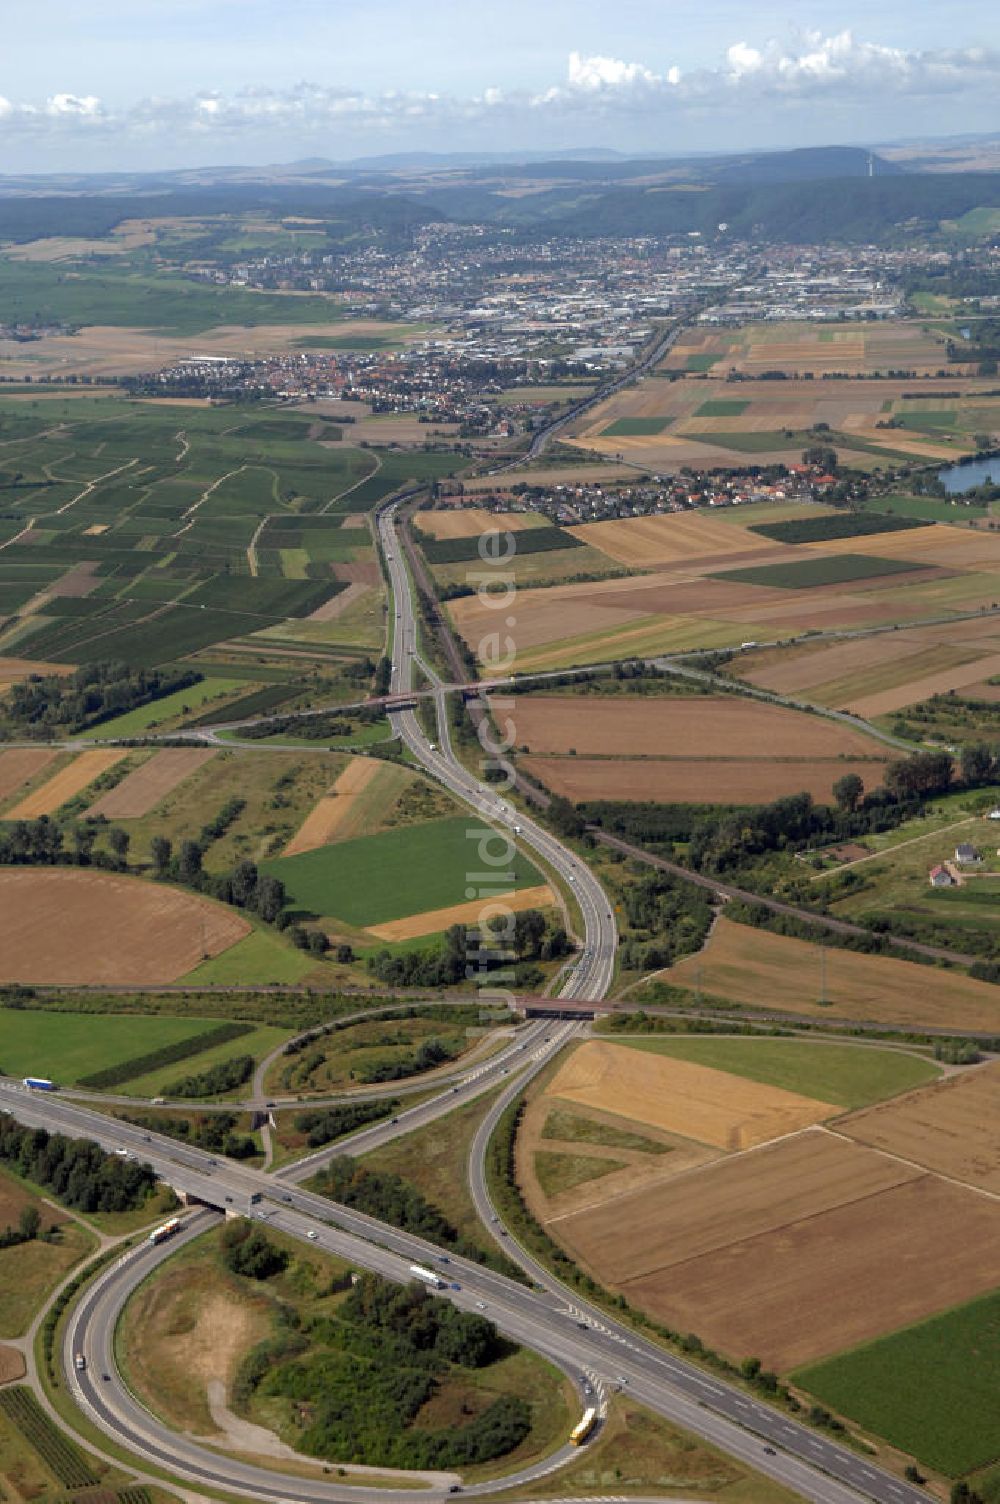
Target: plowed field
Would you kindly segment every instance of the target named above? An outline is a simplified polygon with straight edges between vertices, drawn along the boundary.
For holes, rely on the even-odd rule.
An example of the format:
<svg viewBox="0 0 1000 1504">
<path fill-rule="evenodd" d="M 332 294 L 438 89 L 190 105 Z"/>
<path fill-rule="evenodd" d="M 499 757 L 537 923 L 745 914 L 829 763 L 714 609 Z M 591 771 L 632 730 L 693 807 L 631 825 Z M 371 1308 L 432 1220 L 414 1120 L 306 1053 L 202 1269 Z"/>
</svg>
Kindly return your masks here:
<svg viewBox="0 0 1000 1504">
<path fill-rule="evenodd" d="M 730 752 L 743 757 L 821 758 L 889 756 L 883 744 L 849 726 L 766 703 L 737 697 L 567 696 L 527 695 L 513 698 L 513 708 L 507 711 L 517 728 L 517 742 L 536 753 L 627 754 L 670 757 L 709 756 Z"/>
<path fill-rule="evenodd" d="M 547 884 L 513 891 L 488 900 L 477 899 L 447 907 L 368 927 L 368 933 L 388 942 L 396 942 L 441 932 L 453 924 L 474 925 L 484 916 L 505 911 L 519 912 L 529 908 L 543 908 L 552 906 L 556 901 L 555 896 Z"/>
<path fill-rule="evenodd" d="M 43 662 L 15 657 L 0 656 L 0 692 L 13 684 L 21 681 L 33 674 L 65 676 L 76 671 L 76 665 Z"/>
<path fill-rule="evenodd" d="M 838 1130 L 861 1142 L 1000 1196 L 1000 1063 L 996 1062 L 954 1077 L 931 1088 L 919 1089 L 893 1101 L 861 1111 L 838 1123 Z"/>
<path fill-rule="evenodd" d="M 698 985 L 707 993 L 752 1006 L 824 1017 L 833 1016 L 912 1026 L 922 1025 L 1000 1033 L 1000 988 L 951 971 L 944 980 L 933 968 L 892 957 L 872 956 L 832 947 L 821 949 L 819 945 L 719 919 L 705 948 L 696 956 L 686 958 L 670 969 L 667 979 L 686 988 Z M 829 1009 L 819 1007 L 822 963 Z"/>
<path fill-rule="evenodd" d="M 0 800 L 6 799 L 25 783 L 44 770 L 58 755 L 55 751 L 39 748 L 15 748 L 0 752 Z"/>
<path fill-rule="evenodd" d="M 81 753 L 69 764 L 7 812 L 6 818 L 11 820 L 30 819 L 53 813 L 65 803 L 83 790 L 99 776 L 128 756 L 124 750 L 97 749 Z"/>
<path fill-rule="evenodd" d="M 750 532 L 744 527 L 700 513 L 678 513 L 590 523 L 567 529 L 583 542 L 596 547 L 622 564 L 646 567 L 653 564 L 685 561 L 699 557 L 721 559 L 732 553 L 776 550 L 773 541 Z"/>
<path fill-rule="evenodd" d="M 216 755 L 216 750 L 208 748 L 165 748 L 157 753 L 94 803 L 87 812 L 88 817 L 102 815 L 109 819 L 138 818 L 150 812 L 167 795 Z"/>
<path fill-rule="evenodd" d="M 1000 1279 L 1000 1204 L 888 1157 L 814 1130 L 671 1180 L 654 1183 L 582 1213 L 553 1221 L 549 1229 L 600 1278 L 626 1294 L 630 1301 L 682 1331 L 692 1331 L 736 1359 L 752 1354 L 779 1371 L 858 1343 L 993 1288 Z"/>
<path fill-rule="evenodd" d="M 479 535 L 495 529 L 503 531 L 521 531 L 538 525 L 545 520 L 534 513 L 511 513 L 496 514 L 487 510 L 477 509 L 420 512 L 416 520 L 420 530 L 437 539 L 461 538 Z"/>
<path fill-rule="evenodd" d="M 384 765 L 374 759 L 353 758 L 340 774 L 328 795 L 319 800 L 283 852 L 282 856 L 290 856 L 315 849 L 329 843 L 343 828 L 359 795 L 375 780 Z"/>
<path fill-rule="evenodd" d="M 832 758 L 826 760 L 693 758 L 619 760 L 604 758 L 530 756 L 519 758 L 519 766 L 553 791 L 575 801 L 607 799 L 688 803 L 765 803 L 790 792 L 809 792 L 817 802 L 830 803 L 832 784 L 847 773 L 859 773 L 868 791 L 881 785 L 884 763 Z"/>
<path fill-rule="evenodd" d="M 201 960 L 219 954 L 251 931 L 249 924 L 233 910 L 173 888 L 113 874 L 69 868 L 0 868 L 0 910 L 4 915 L 3 944 L 0 948 L 0 983 L 142 985 L 173 982 L 198 965 Z"/>
<path fill-rule="evenodd" d="M 643 1053 L 624 1046 L 594 1040 L 577 1048 L 549 1084 L 549 1095 L 629 1117 L 636 1121 L 722 1149 L 739 1150 L 763 1143 L 840 1112 L 832 1105 L 696 1064 Z"/>
</svg>

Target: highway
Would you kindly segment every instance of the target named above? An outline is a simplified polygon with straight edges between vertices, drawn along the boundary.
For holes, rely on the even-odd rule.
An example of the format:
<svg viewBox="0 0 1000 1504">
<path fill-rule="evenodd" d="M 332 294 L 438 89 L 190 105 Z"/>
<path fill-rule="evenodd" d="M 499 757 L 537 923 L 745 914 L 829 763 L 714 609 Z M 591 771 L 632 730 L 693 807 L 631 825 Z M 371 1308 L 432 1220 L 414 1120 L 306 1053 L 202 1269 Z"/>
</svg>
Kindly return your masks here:
<svg viewBox="0 0 1000 1504">
<path fill-rule="evenodd" d="M 654 337 L 637 359 L 629 367 L 598 387 L 594 392 L 536 431 L 526 452 L 496 467 L 490 474 L 498 474 L 535 459 L 547 448 L 552 439 L 581 417 L 583 413 L 603 402 L 637 378 L 645 374 L 662 360 L 686 326 L 682 321 Z M 635 462 L 635 468 L 641 472 L 644 467 Z"/>
<path fill-rule="evenodd" d="M 651 1409 L 703 1437 L 818 1504 L 857 1504 L 858 1494 L 885 1504 L 928 1504 L 926 1495 L 819 1433 L 660 1348 L 567 1292 L 543 1269 L 533 1268 L 539 1288 L 530 1288 L 454 1255 L 444 1259 L 439 1248 L 282 1179 L 150 1134 L 57 1097 L 37 1095 L 0 1082 L 0 1105 L 26 1124 L 94 1139 L 106 1148 L 134 1152 L 176 1188 L 216 1208 L 253 1215 L 316 1246 L 388 1277 L 406 1280 L 411 1263 L 439 1268 L 451 1287 L 444 1293 L 465 1309 L 482 1309 L 506 1335 L 539 1351 L 581 1382 L 585 1374 L 598 1375 L 628 1390 Z M 114 1365 L 108 1366 L 110 1335 L 122 1305 L 139 1281 L 177 1245 L 175 1240 L 156 1247 L 146 1244 L 103 1272 L 70 1320 L 63 1357 L 76 1399 L 96 1425 L 125 1448 L 154 1460 L 166 1446 L 172 1474 L 206 1482 L 207 1467 L 231 1489 L 251 1486 L 235 1470 L 244 1466 L 165 1429 L 130 1396 Z M 337 1496 L 336 1487 L 268 1472 L 252 1488 L 263 1496 L 327 1504 Z M 553 1028 L 528 1069 L 540 1069 L 581 1025 L 568 1023 Z M 510 1256 L 530 1265 L 528 1258 L 487 1214 L 487 1224 Z M 86 1389 L 78 1383 L 71 1361 L 76 1352 L 84 1352 L 91 1379 Z M 501 1097 L 492 1117 L 525 1085 L 520 1075 Z M 489 1206 L 483 1181 L 475 1176 L 474 1194 L 481 1209 Z M 208 1213 L 198 1212 L 193 1226 L 206 1228 Z"/>
<path fill-rule="evenodd" d="M 580 960 L 570 969 L 559 996 L 597 1001 L 607 995 L 613 976 L 618 934 L 612 910 L 600 884 L 585 863 L 541 826 L 468 772 L 453 753 L 448 735 L 444 695 L 437 695 L 440 744 L 428 741 L 413 710 L 391 711 L 390 721 L 418 763 L 482 817 L 484 840 L 479 850 L 491 853 L 504 843 L 484 841 L 489 829 L 537 853 L 573 892 L 584 920 L 584 949 Z M 390 578 L 393 606 L 391 693 L 402 695 L 412 691 L 414 659 L 417 655 L 416 621 L 409 575 L 394 528 L 398 500 L 382 508 L 376 518 L 380 542 Z M 503 889 L 503 860 L 478 883 L 489 894 Z M 470 841 L 470 873 L 480 874 L 485 866 L 477 852 L 477 843 Z"/>
<path fill-rule="evenodd" d="M 220 1212 L 248 1215 L 361 1267 L 404 1282 L 413 1263 L 436 1269 L 448 1287 L 438 1293 L 463 1309 L 483 1311 L 509 1337 L 540 1352 L 570 1375 L 583 1395 L 607 1382 L 816 1504 L 856 1504 L 860 1496 L 884 1504 L 928 1504 L 927 1495 L 820 1433 L 667 1351 L 575 1296 L 516 1244 L 490 1202 L 484 1168 L 488 1139 L 501 1113 L 583 1026 L 568 1022 L 529 1024 L 508 1049 L 431 1099 L 272 1175 L 137 1128 L 58 1095 L 35 1093 L 0 1079 L 0 1106 L 25 1124 L 95 1140 L 106 1149 L 144 1160 L 180 1193 L 212 1209 L 187 1214 L 183 1233 L 159 1246 L 143 1243 L 101 1272 L 69 1316 L 63 1347 L 63 1363 L 71 1393 L 91 1421 L 124 1448 L 192 1484 L 293 1504 L 334 1504 L 349 1492 L 335 1482 L 260 1469 L 170 1430 L 132 1397 L 114 1362 L 113 1337 L 120 1309 L 136 1286 L 185 1239 L 207 1229 Z M 371 1148 L 438 1116 L 499 1082 L 505 1083 L 473 1142 L 468 1175 L 477 1210 L 500 1248 L 523 1267 L 534 1283 L 529 1287 L 303 1188 L 300 1183 L 334 1155 Z M 584 923 L 583 954 L 566 975 L 560 997 L 591 1000 L 603 998 L 611 984 L 617 940 L 614 918 L 599 882 L 574 853 L 465 770 L 451 749 L 443 714 L 438 746 L 428 741 L 411 710 L 392 711 L 392 720 L 416 760 L 476 812 L 485 827 L 535 851 L 575 893 Z M 394 594 L 392 692 L 410 692 L 416 630 L 409 578 L 394 535 L 395 502 L 384 506 L 376 519 Z M 384 1491 L 352 1485 L 348 1495 L 404 1504 L 440 1497 L 440 1490 Z M 566 1447 L 503 1485 L 527 1485 L 573 1454 Z M 465 1486 L 467 1494 L 496 1491 L 493 1483 Z M 481 859 L 470 840 L 470 871 L 479 871 Z M 88 1360 L 82 1375 L 72 1365 L 77 1352 Z"/>
</svg>

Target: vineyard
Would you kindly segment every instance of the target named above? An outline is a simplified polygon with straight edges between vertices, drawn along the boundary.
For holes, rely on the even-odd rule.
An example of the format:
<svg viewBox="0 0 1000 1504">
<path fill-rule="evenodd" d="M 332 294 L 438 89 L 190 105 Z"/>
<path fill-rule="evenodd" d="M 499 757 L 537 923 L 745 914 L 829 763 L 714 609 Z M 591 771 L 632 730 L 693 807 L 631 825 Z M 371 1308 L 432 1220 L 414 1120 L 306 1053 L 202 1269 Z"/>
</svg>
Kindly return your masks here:
<svg viewBox="0 0 1000 1504">
<path fill-rule="evenodd" d="M 96 1486 L 100 1481 L 85 1457 L 70 1440 L 59 1431 L 46 1415 L 32 1392 L 22 1384 L 0 1390 L 0 1412 L 12 1422 L 23 1437 L 34 1449 L 59 1482 L 67 1489 L 80 1489 Z"/>
</svg>

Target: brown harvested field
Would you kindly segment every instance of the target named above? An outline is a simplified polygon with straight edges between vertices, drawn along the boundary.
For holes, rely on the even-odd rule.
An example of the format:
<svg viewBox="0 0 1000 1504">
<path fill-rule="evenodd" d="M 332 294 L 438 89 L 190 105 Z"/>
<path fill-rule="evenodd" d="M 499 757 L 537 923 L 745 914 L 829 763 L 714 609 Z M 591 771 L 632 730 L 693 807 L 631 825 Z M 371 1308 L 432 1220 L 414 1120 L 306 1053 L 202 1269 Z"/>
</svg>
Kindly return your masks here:
<svg viewBox="0 0 1000 1504">
<path fill-rule="evenodd" d="M 33 675 L 55 675 L 66 676 L 77 671 L 78 665 L 44 662 L 10 656 L 0 656 L 0 691 Z"/>
<path fill-rule="evenodd" d="M 866 1145 L 1000 1196 L 1000 1062 L 994 1062 L 952 1076 L 930 1087 L 920 1088 L 890 1102 L 856 1112 L 838 1123 L 837 1130 Z"/>
<path fill-rule="evenodd" d="M 334 578 L 351 583 L 359 582 L 368 585 L 379 585 L 381 581 L 380 567 L 376 561 L 354 561 L 352 562 L 337 563 L 332 566 Z"/>
<path fill-rule="evenodd" d="M 679 1330 L 696 1330 L 706 1343 L 736 1358 L 756 1354 L 767 1368 L 782 1372 L 859 1344 L 995 1289 L 1000 1279 L 1000 1203 L 928 1174 L 861 1197 L 852 1183 L 845 1203 L 795 1218 L 758 1235 L 744 1236 L 730 1200 L 726 1207 L 731 1242 L 620 1285 L 627 1299 Z M 771 1204 L 782 1205 L 790 1184 L 780 1161 L 770 1164 L 764 1191 Z M 724 1166 L 711 1166 L 691 1177 L 692 1190 L 710 1195 L 711 1179 Z M 658 1196 L 660 1215 L 678 1228 L 669 1187 Z M 739 1162 L 752 1181 L 761 1171 L 749 1155 Z M 806 1168 L 807 1185 L 814 1186 L 817 1177 Z"/>
<path fill-rule="evenodd" d="M 589 523 L 567 529 L 584 543 L 591 544 L 622 564 L 643 567 L 661 563 L 683 562 L 696 558 L 711 558 L 718 561 L 731 554 L 754 553 L 775 548 L 774 541 L 750 532 L 744 527 L 699 512 L 668 514 Z"/>
<path fill-rule="evenodd" d="M 312 621 L 325 622 L 337 619 L 352 605 L 359 599 L 367 594 L 372 587 L 362 581 L 356 580 L 347 585 L 346 589 L 340 590 L 312 612 L 306 619 Z"/>
<path fill-rule="evenodd" d="M 0 752 L 0 801 L 5 800 L 23 785 L 43 771 L 59 754 L 54 750 L 39 748 L 16 748 Z"/>
<path fill-rule="evenodd" d="M 721 750 L 738 750 L 740 757 L 774 757 L 779 749 L 782 758 L 835 758 L 842 756 L 883 758 L 889 754 L 880 742 L 844 724 L 759 701 L 733 696 L 560 696 L 526 695 L 510 697 L 506 711 L 517 728 L 517 743 L 537 753 L 628 754 L 636 756 L 711 757 Z"/>
<path fill-rule="evenodd" d="M 530 756 L 518 758 L 518 766 L 552 791 L 576 802 L 598 799 L 676 803 L 767 803 L 789 792 L 809 792 L 816 802 L 830 803 L 832 784 L 848 773 L 858 773 L 868 790 L 881 784 L 884 762 L 850 759 L 810 759 L 643 758 L 630 759 Z"/>
<path fill-rule="evenodd" d="M 464 509 L 456 509 L 419 512 L 415 520 L 420 530 L 437 539 L 461 538 L 479 535 L 495 529 L 506 531 L 522 531 L 544 524 L 545 519 L 536 513 L 510 512 L 497 513 L 480 508 Z"/>
<path fill-rule="evenodd" d="M 51 814 L 84 789 L 99 776 L 128 756 L 125 750 L 95 749 L 81 753 L 69 764 L 7 812 L 6 818 L 12 820 L 37 818 L 42 815 Z"/>
<path fill-rule="evenodd" d="M 83 561 L 68 570 L 65 574 L 44 588 L 39 597 L 45 599 L 61 597 L 70 598 L 82 598 L 88 596 L 99 584 L 100 580 L 96 573 L 99 561 Z"/>
<path fill-rule="evenodd" d="M 25 1359 L 19 1349 L 6 1345 L 0 1344 L 0 1385 L 10 1383 L 21 1379 L 25 1374 L 26 1370 Z"/>
<path fill-rule="evenodd" d="M 549 1084 L 547 1095 L 625 1116 L 638 1122 L 721 1149 L 743 1150 L 779 1137 L 841 1111 L 833 1105 L 707 1067 L 593 1039 L 576 1048 Z"/>
<path fill-rule="evenodd" d="M 822 1131 L 809 1130 L 741 1155 L 723 1157 L 658 1189 L 653 1204 L 644 1205 L 641 1193 L 608 1198 L 605 1206 L 591 1209 L 592 1225 L 575 1216 L 558 1220 L 558 1237 L 580 1252 L 586 1263 L 619 1286 L 714 1253 L 741 1238 L 755 1238 L 853 1202 L 860 1202 L 922 1176 L 922 1172 Z"/>
<path fill-rule="evenodd" d="M 1000 988 L 953 971 L 945 974 L 921 964 L 892 957 L 872 956 L 830 946 L 822 948 L 828 1009 L 819 1006 L 821 945 L 718 919 L 704 950 L 675 964 L 665 975 L 667 980 L 684 987 L 699 986 L 704 992 L 755 1007 L 820 1017 L 839 1017 L 897 1025 L 966 1029 L 1000 1034 Z"/>
<path fill-rule="evenodd" d="M 109 819 L 138 818 L 152 811 L 160 801 L 217 754 L 215 748 L 163 748 L 93 804 L 86 812 L 87 817 L 103 816 Z"/>
<path fill-rule="evenodd" d="M 751 651 L 735 660 L 730 669 L 741 679 L 781 694 L 800 695 L 829 706 L 850 708 L 861 714 L 880 714 L 914 702 L 924 694 L 962 688 L 968 691 L 991 671 L 983 667 L 1000 654 L 1000 620 L 991 615 L 978 620 L 946 622 L 930 626 L 903 628 L 891 634 L 832 643 L 804 642 L 785 648 Z M 880 707 L 884 695 L 885 709 L 863 709 L 871 701 Z"/>
<path fill-rule="evenodd" d="M 931 672 L 908 680 L 904 683 L 877 693 L 857 696 L 848 707 L 857 714 L 869 719 L 890 713 L 934 695 L 966 690 L 980 678 L 1000 674 L 1000 653 L 971 662 L 961 663 L 937 668 Z"/>
<path fill-rule="evenodd" d="M 231 908 L 164 886 L 114 874 L 69 868 L 0 870 L 0 909 L 4 916 L 4 942 L 0 952 L 0 983 L 142 986 L 176 981 L 204 960 L 227 949 L 250 932 L 251 926 Z"/>
<path fill-rule="evenodd" d="M 437 910 L 420 913 L 406 918 L 368 927 L 367 933 L 387 942 L 397 942 L 441 932 L 453 924 L 474 925 L 497 913 L 522 911 L 529 908 L 546 908 L 557 904 L 556 896 L 547 884 L 498 895 L 486 901 L 478 899 Z"/>
<path fill-rule="evenodd" d="M 459 432 L 459 425 L 436 419 L 428 423 L 422 421 L 418 414 L 401 414 L 379 415 L 361 418 L 347 430 L 348 441 L 355 445 L 363 442 L 379 445 L 423 446 L 431 438 L 438 435 L 452 436 Z"/>
<path fill-rule="evenodd" d="M 358 797 L 378 776 L 385 765 L 373 758 L 353 757 L 339 775 L 329 793 L 318 801 L 296 833 L 283 850 L 282 856 L 290 856 L 312 850 L 329 843 L 340 833 Z"/>
</svg>

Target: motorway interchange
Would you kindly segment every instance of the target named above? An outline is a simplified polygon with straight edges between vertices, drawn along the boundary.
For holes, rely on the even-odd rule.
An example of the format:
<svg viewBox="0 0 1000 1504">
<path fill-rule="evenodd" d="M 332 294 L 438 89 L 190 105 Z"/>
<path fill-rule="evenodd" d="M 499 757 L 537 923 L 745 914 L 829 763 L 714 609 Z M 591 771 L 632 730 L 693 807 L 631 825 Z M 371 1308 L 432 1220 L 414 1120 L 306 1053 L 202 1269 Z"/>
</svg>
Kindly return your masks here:
<svg viewBox="0 0 1000 1504">
<path fill-rule="evenodd" d="M 530 1022 L 489 1061 L 444 1082 L 439 1094 L 271 1175 L 192 1148 L 59 1097 L 40 1096 L 0 1079 L 0 1106 L 26 1124 L 95 1140 L 108 1150 L 135 1154 L 200 1208 L 182 1219 L 179 1233 L 161 1243 L 144 1242 L 104 1269 L 87 1288 L 65 1325 L 61 1357 L 71 1394 L 92 1424 L 130 1454 L 188 1484 L 298 1504 L 329 1504 L 346 1498 L 343 1484 L 258 1468 L 170 1430 L 133 1397 L 115 1363 L 114 1334 L 120 1310 L 139 1283 L 181 1243 L 207 1230 L 226 1211 L 261 1217 L 268 1225 L 390 1279 L 407 1281 L 413 1264 L 435 1270 L 447 1285 L 437 1293 L 464 1309 L 485 1312 L 508 1337 L 539 1352 L 571 1377 L 584 1405 L 603 1402 L 607 1388 L 627 1389 L 637 1401 L 817 1504 L 856 1504 L 859 1496 L 887 1504 L 926 1504 L 926 1494 L 744 1391 L 684 1361 L 571 1293 L 514 1241 L 490 1201 L 485 1169 L 487 1144 L 505 1108 L 582 1027 L 579 1023 Z M 532 1280 L 529 1286 L 442 1251 L 421 1239 L 303 1189 L 302 1183 L 335 1154 L 363 1152 L 443 1115 L 494 1086 L 501 1089 L 475 1135 L 468 1170 L 471 1193 L 486 1229 Z M 417 761 L 470 807 L 490 829 L 505 833 L 535 853 L 575 893 L 584 925 L 583 957 L 563 974 L 560 997 L 592 1001 L 605 996 L 612 982 L 617 937 L 613 911 L 599 882 L 576 854 L 466 770 L 451 749 L 443 698 L 438 696 L 438 743 L 429 742 L 411 708 L 391 712 L 392 723 Z M 409 576 L 395 537 L 396 501 L 381 508 L 376 523 L 393 596 L 392 693 L 410 691 L 417 630 Z M 523 1490 L 577 1454 L 569 1445 L 502 1483 Z M 352 1484 L 347 1496 L 404 1503 L 436 1497 L 434 1490 L 380 1489 Z M 466 1493 L 494 1493 L 496 1482 L 465 1486 Z"/>
</svg>

